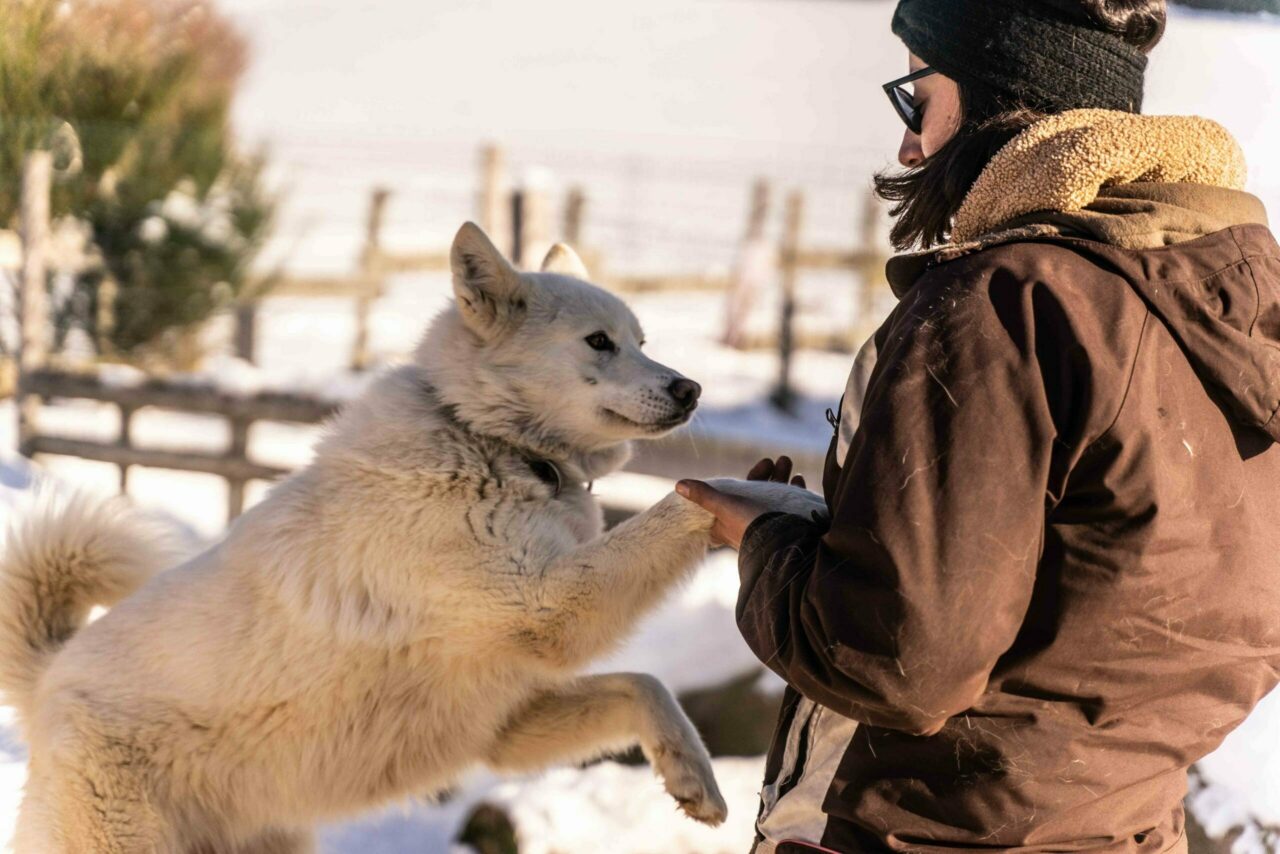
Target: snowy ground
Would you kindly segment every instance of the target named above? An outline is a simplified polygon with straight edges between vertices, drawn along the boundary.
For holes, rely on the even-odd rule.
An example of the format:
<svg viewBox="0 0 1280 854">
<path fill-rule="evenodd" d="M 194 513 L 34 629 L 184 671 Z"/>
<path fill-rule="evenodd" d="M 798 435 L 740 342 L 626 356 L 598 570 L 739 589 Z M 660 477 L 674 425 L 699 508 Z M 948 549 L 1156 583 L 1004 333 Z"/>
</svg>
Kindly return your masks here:
<svg viewBox="0 0 1280 854">
<path fill-rule="evenodd" d="M 741 0 L 579 0 L 454 2 L 407 0 L 355 5 L 346 0 L 223 0 L 247 28 L 257 56 L 236 115 L 243 131 L 270 144 L 288 199 L 272 257 L 296 270 L 349 271 L 358 250 L 368 189 L 382 183 L 398 191 L 388 212 L 387 241 L 395 248 L 440 247 L 473 209 L 475 148 L 489 139 L 508 145 L 516 178 L 536 172 L 558 189 L 581 182 L 589 189 L 586 241 L 622 272 L 727 269 L 741 232 L 749 183 L 758 174 L 809 193 L 809 241 L 851 246 L 869 173 L 891 160 L 900 128 L 877 86 L 904 66 L 901 48 L 886 35 L 893 3 Z M 677 816 L 648 769 L 610 764 L 505 781 L 478 774 L 445 805 L 408 804 L 323 831 L 327 854 L 447 852 L 460 820 L 481 800 L 507 808 L 521 829 L 522 852 L 664 852 L 698 854 L 746 851 L 762 760 L 718 760 L 716 766 L 732 812 L 727 826 L 712 832 Z M 723 308 L 714 296 L 654 295 L 631 300 L 648 333 L 650 353 L 702 382 L 706 391 L 695 429 L 757 441 L 766 448 L 824 448 L 830 434 L 821 412 L 840 397 L 850 359 L 842 354 L 800 353 L 794 375 L 806 403 L 800 418 L 781 416 L 761 404 L 775 380 L 774 356 L 732 352 L 715 345 Z M 1280 210 L 1280 111 L 1257 108 L 1280 101 L 1280 23 L 1238 23 L 1179 10 L 1152 65 L 1149 111 L 1213 115 L 1238 134 L 1251 158 L 1253 189 Z M 755 667 L 732 621 L 737 580 L 731 556 L 715 556 L 691 584 L 640 626 L 631 642 L 599 667 L 654 672 L 677 691 L 720 683 Z M 276 300 L 263 309 L 260 371 L 222 357 L 209 361 L 204 374 L 226 387 L 317 389 L 342 399 L 362 383 L 345 372 L 354 331 L 349 304 L 339 300 Z M 1192 799 L 1192 809 L 1211 832 L 1224 832 L 1251 816 L 1280 824 L 1280 697 L 1277 693 L 1201 767 L 1209 786 Z M 173 516 L 195 542 L 216 537 L 223 526 L 224 484 L 203 475 L 134 470 L 130 492 L 140 505 Z M 449 291 L 439 275 L 398 277 L 371 317 L 374 350 L 389 360 L 407 352 Z M 135 441 L 151 447 L 223 447 L 229 436 L 219 419 L 142 411 L 132 423 Z M 849 322 L 859 297 L 848 277 L 812 277 L 801 282 L 802 322 L 823 329 Z M 251 432 L 251 452 L 264 463 L 305 464 L 317 429 L 262 424 Z M 9 832 L 24 774 L 23 750 L 0 708 L 0 845 Z M 51 431 L 109 439 L 119 430 L 112 408 L 85 403 L 50 407 L 44 421 Z M 63 485 L 110 495 L 118 480 L 113 466 L 55 457 L 43 469 Z M 598 484 L 600 492 L 643 505 L 670 487 L 666 483 L 621 476 Z M 32 473 L 12 459 L 0 461 L 0 518 L 29 491 Z M 0 404 L 0 449 L 13 448 L 13 409 Z M 766 330 L 777 313 L 767 294 L 754 323 Z M 226 325 L 210 330 L 213 340 L 226 339 Z"/>
</svg>

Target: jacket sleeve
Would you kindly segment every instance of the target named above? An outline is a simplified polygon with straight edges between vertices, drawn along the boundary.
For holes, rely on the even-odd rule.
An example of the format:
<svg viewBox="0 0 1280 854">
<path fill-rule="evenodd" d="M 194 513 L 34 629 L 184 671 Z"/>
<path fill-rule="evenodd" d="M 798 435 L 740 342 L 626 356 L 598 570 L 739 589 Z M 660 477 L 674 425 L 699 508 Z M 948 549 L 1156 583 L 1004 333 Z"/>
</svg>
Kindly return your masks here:
<svg viewBox="0 0 1280 854">
<path fill-rule="evenodd" d="M 1063 369 L 1041 363 L 1046 341 L 1037 342 L 1031 289 L 966 290 L 958 285 L 928 287 L 923 279 L 881 333 L 881 350 L 848 456 L 828 492 L 830 527 L 794 516 L 770 513 L 749 528 L 740 552 L 741 590 L 737 613 L 741 633 L 760 660 L 807 697 L 857 721 L 922 735 L 936 733 L 949 718 L 971 707 L 984 691 L 995 662 L 1013 644 L 1029 604 L 1042 545 L 1046 492 L 1055 438 L 1054 420 L 1046 400 L 1044 372 Z"/>
</svg>

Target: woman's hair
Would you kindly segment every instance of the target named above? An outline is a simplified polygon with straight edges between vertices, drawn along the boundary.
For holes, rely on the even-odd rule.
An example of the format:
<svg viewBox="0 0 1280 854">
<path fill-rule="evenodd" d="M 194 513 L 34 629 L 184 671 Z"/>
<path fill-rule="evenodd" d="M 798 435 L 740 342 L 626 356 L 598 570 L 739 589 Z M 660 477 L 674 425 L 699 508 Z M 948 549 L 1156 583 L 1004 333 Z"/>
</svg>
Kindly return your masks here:
<svg viewBox="0 0 1280 854">
<path fill-rule="evenodd" d="M 1039 0 L 1044 4 L 1105 31 L 1121 37 L 1129 44 L 1148 53 L 1156 46 L 1163 36 L 1167 21 L 1167 0 Z"/>
<path fill-rule="evenodd" d="M 961 125 L 950 140 L 918 166 L 901 171 L 883 172 L 875 176 L 874 187 L 879 197 L 894 204 L 890 212 L 896 220 L 890 235 L 894 247 L 900 250 L 937 245 L 946 241 L 953 219 L 969 191 L 989 161 L 1007 143 L 1046 114 L 1004 101 L 960 84 Z M 1043 4 L 1086 24 L 1116 35 L 1145 52 L 1152 50 L 1163 36 L 1167 20 L 1166 0 L 1037 0 Z"/>
</svg>

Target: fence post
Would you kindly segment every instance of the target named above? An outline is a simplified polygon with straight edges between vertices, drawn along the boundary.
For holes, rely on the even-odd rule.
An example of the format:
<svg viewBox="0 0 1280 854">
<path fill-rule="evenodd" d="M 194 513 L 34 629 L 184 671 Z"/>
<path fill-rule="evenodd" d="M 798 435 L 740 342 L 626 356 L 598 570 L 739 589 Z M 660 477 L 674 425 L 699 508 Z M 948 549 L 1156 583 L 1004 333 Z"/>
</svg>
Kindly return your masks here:
<svg viewBox="0 0 1280 854">
<path fill-rule="evenodd" d="M 248 435 L 251 422 L 243 418 L 230 418 L 231 436 L 227 456 L 233 459 L 245 459 L 247 455 Z M 244 509 L 246 481 L 241 479 L 228 477 L 228 512 L 227 519 L 228 525 L 241 515 Z"/>
<path fill-rule="evenodd" d="M 136 409 L 132 407 L 121 404 L 119 408 L 121 421 L 118 445 L 124 448 L 132 448 L 131 427 L 131 421 Z M 127 495 L 130 465 L 121 461 L 119 465 L 119 490 L 121 495 Z"/>
<path fill-rule="evenodd" d="M 726 294 L 724 325 L 722 343 L 736 349 L 744 346 L 747 323 L 771 264 L 770 252 L 764 241 L 772 193 L 771 183 L 766 178 L 758 178 L 753 185 L 746 227 Z"/>
<path fill-rule="evenodd" d="M 246 301 L 236 304 L 234 311 L 234 351 L 236 356 L 250 364 L 256 364 L 256 351 L 258 306 L 256 301 Z"/>
<path fill-rule="evenodd" d="M 361 273 L 367 285 L 379 271 L 381 264 L 381 237 L 386 205 L 391 194 L 387 188 L 377 187 L 372 190 L 366 228 L 366 239 L 360 262 Z M 366 290 L 357 296 L 355 312 L 356 330 L 351 362 L 353 370 L 363 370 L 372 362 L 369 350 L 369 316 L 374 295 Z"/>
<path fill-rule="evenodd" d="M 97 305 L 95 321 L 96 343 L 100 355 L 109 355 L 113 350 L 112 338 L 116 325 L 116 306 L 119 296 L 119 287 L 114 278 L 108 275 L 99 284 L 97 292 Z"/>
<path fill-rule="evenodd" d="M 550 247 L 550 199 L 545 189 L 526 186 L 513 193 L 511 205 L 512 241 L 511 259 L 516 268 L 531 267 L 541 261 L 535 254 Z"/>
<path fill-rule="evenodd" d="M 43 150 L 27 154 L 23 169 L 20 221 L 22 260 L 19 296 L 20 330 L 18 369 L 18 451 L 29 456 L 30 443 L 36 432 L 36 423 L 41 402 L 39 396 L 25 393 L 26 378 L 46 365 L 49 353 L 49 328 L 47 298 L 47 257 L 50 227 L 50 198 L 52 182 L 52 154 Z"/>
<path fill-rule="evenodd" d="M 794 345 L 794 319 L 796 308 L 796 293 L 799 275 L 799 259 L 801 235 L 803 227 L 805 202 L 803 191 L 794 190 L 787 196 L 786 215 L 781 253 L 781 278 L 782 296 L 780 314 L 779 345 L 779 381 L 771 397 L 775 406 L 788 413 L 793 410 L 795 398 L 791 383 L 791 374 Z"/>
<path fill-rule="evenodd" d="M 581 248 L 586 202 L 586 195 L 584 190 L 581 186 L 575 185 L 569 189 L 565 207 L 563 233 L 565 242 L 576 249 Z"/>
<path fill-rule="evenodd" d="M 863 210 L 862 233 L 863 245 L 859 272 L 862 283 L 862 301 L 857 310 L 859 314 L 851 328 L 856 340 L 850 342 L 855 353 L 860 348 L 864 341 L 873 331 L 875 322 L 875 309 L 879 295 L 887 286 L 885 269 L 887 257 L 884 247 L 887 240 L 883 232 L 884 219 L 879 203 L 873 193 L 867 193 Z"/>
<path fill-rule="evenodd" d="M 480 176 L 478 206 L 478 222 L 499 249 L 510 258 L 515 248 L 511 245 L 512 230 L 508 206 L 510 203 L 505 152 L 500 145 L 490 144 L 482 147 L 480 155 Z"/>
</svg>

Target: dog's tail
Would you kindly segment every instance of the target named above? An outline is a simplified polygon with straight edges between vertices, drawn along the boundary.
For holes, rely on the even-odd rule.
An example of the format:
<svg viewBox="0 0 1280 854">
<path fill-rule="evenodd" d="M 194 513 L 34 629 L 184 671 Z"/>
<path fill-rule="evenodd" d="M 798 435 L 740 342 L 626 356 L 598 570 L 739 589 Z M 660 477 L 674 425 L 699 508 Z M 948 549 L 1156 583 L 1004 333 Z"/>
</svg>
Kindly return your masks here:
<svg viewBox="0 0 1280 854">
<path fill-rule="evenodd" d="M 15 707 L 26 719 L 36 684 L 54 655 L 87 620 L 93 605 L 110 606 L 131 594 L 165 565 L 172 555 L 161 535 L 118 500 L 99 504 L 81 496 L 57 503 L 41 500 L 37 510 L 12 527 L 0 561 L 0 701 Z"/>
</svg>

